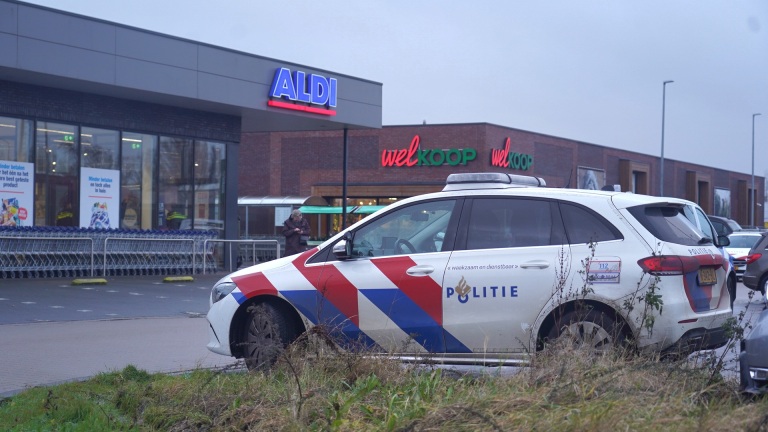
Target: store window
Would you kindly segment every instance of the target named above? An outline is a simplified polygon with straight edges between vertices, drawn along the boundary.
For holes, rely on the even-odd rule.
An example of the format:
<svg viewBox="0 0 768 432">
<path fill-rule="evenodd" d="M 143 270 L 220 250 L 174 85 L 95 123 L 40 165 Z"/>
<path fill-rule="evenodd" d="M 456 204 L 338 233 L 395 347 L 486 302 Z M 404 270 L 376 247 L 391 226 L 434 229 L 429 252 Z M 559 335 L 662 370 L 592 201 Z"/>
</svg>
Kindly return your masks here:
<svg viewBox="0 0 768 432">
<path fill-rule="evenodd" d="M 153 229 L 153 201 L 156 188 L 154 175 L 157 167 L 157 136 L 125 132 L 121 139 L 121 192 L 120 215 L 120 227 L 124 229 Z M 162 221 L 166 218 L 163 214 Z"/>
<path fill-rule="evenodd" d="M 119 132 L 115 130 L 109 130 L 83 127 L 80 134 L 81 158 L 81 166 L 83 167 L 113 170 L 119 170 Z"/>
<path fill-rule="evenodd" d="M 32 121 L 4 117 L 0 117 L 0 160 L 20 162 L 32 162 Z"/>
<path fill-rule="evenodd" d="M 4 117 L 0 117 L 0 226 L 7 227 L 32 225 L 33 221 L 34 191 L 34 171 L 32 161 L 32 121 Z"/>
<path fill-rule="evenodd" d="M 35 173 L 35 209 L 34 213 L 35 225 L 78 226 L 79 215 L 78 204 L 78 135 L 76 126 L 49 122 L 37 122 L 35 133 Z"/>
<path fill-rule="evenodd" d="M 196 141 L 194 155 L 194 213 L 193 217 L 194 229 L 215 230 L 223 237 L 224 219 L 224 211 L 226 151 L 226 145 L 221 143 L 202 141 Z"/>
<path fill-rule="evenodd" d="M 158 226 L 173 230 L 191 228 L 190 224 L 194 199 L 192 194 L 193 188 L 193 139 L 170 137 L 160 137 L 159 148 L 159 177 Z"/>
</svg>

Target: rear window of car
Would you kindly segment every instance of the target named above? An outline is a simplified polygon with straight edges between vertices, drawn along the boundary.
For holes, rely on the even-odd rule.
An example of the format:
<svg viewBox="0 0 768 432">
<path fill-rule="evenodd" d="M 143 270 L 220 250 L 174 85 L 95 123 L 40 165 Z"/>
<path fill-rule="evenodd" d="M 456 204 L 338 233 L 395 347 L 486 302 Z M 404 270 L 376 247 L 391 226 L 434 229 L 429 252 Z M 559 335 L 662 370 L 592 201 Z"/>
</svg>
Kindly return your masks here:
<svg viewBox="0 0 768 432">
<path fill-rule="evenodd" d="M 647 205 L 643 206 L 638 206 L 627 209 L 633 217 L 654 236 L 660 240 L 672 243 L 689 246 L 693 246 L 709 242 L 705 240 L 706 236 L 698 230 L 683 213 L 683 207 L 671 206 Z"/>
<path fill-rule="evenodd" d="M 762 236 L 759 241 L 755 243 L 751 250 L 752 251 L 759 251 L 763 250 L 768 249 L 768 233 L 763 233 Z"/>
<path fill-rule="evenodd" d="M 729 237 L 730 243 L 729 248 L 740 248 L 749 249 L 753 247 L 761 237 L 756 235 L 731 235 Z"/>
</svg>

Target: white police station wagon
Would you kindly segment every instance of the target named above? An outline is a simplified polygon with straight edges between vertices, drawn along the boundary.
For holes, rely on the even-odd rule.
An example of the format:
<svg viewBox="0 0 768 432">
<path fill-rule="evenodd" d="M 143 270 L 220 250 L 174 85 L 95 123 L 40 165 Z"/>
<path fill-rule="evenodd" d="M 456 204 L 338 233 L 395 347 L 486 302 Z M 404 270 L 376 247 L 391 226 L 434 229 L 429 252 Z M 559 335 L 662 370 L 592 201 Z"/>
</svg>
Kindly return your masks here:
<svg viewBox="0 0 768 432">
<path fill-rule="evenodd" d="M 454 363 L 517 364 L 549 341 L 565 334 L 598 351 L 631 340 L 639 349 L 679 355 L 722 346 L 727 340 L 723 325 L 732 315 L 726 283 L 730 265 L 716 245 L 719 240 L 707 237 L 683 212 L 693 203 L 680 199 L 615 192 L 546 188 L 540 178 L 497 173 L 451 174 L 443 191 L 405 199 L 382 209 L 309 251 L 236 271 L 220 280 L 211 293 L 209 350 L 217 353 L 246 359 L 249 369 L 270 367 L 281 349 L 314 326 L 323 326 L 340 347 L 377 351 L 391 355 Z M 660 310 L 638 300 L 651 290 L 660 296 L 664 306 Z"/>
</svg>

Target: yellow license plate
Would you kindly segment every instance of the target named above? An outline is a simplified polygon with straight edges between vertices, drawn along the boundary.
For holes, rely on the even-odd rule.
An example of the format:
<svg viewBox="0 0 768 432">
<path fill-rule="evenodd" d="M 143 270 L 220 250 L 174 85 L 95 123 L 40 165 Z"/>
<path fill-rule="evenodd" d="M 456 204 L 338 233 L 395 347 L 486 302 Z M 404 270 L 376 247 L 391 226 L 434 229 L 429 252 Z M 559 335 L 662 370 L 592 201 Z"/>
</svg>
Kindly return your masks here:
<svg viewBox="0 0 768 432">
<path fill-rule="evenodd" d="M 699 285 L 713 285 L 717 283 L 717 278 L 716 273 L 714 268 L 710 267 L 703 267 L 698 270 L 698 277 Z"/>
</svg>

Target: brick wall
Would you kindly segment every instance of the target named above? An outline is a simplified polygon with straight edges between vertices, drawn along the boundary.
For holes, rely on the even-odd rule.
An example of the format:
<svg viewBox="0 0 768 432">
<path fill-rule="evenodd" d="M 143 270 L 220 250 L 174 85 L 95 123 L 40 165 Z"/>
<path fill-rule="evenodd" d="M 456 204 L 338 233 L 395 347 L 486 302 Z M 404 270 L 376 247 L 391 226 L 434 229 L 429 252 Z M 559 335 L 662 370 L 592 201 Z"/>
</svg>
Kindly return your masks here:
<svg viewBox="0 0 768 432">
<path fill-rule="evenodd" d="M 650 194 L 659 192 L 659 157 L 484 123 L 467 124 L 386 126 L 379 129 L 349 131 L 348 185 L 378 185 L 391 186 L 392 190 L 403 190 L 402 185 L 440 185 L 449 174 L 457 172 L 486 172 L 503 170 L 490 165 L 492 149 L 503 149 L 506 138 L 510 137 L 511 151 L 533 155 L 533 168 L 526 171 L 508 169 L 508 172 L 543 177 L 551 187 L 577 186 L 577 168 L 581 166 L 605 170 L 606 185 L 619 184 L 619 161 L 626 160 L 646 164 L 650 167 L 649 178 Z M 343 131 L 313 131 L 309 132 L 285 132 L 266 134 L 243 134 L 240 170 L 241 195 L 310 195 L 314 185 L 342 185 Z M 739 184 L 749 183 L 750 175 L 665 158 L 665 193 L 671 196 L 686 198 L 686 174 L 692 171 L 711 178 L 711 188 L 731 190 L 731 217 L 743 224 L 747 223 L 747 204 L 739 200 Z M 477 150 L 477 158 L 467 165 L 449 166 L 384 167 L 381 163 L 382 151 L 407 149 L 415 135 L 419 136 L 421 149 L 448 149 L 473 148 Z M 755 176 L 758 196 L 762 196 L 764 178 Z M 757 207 L 755 213 L 758 223 L 763 220 L 763 208 Z"/>
</svg>

